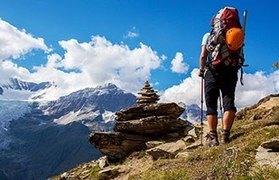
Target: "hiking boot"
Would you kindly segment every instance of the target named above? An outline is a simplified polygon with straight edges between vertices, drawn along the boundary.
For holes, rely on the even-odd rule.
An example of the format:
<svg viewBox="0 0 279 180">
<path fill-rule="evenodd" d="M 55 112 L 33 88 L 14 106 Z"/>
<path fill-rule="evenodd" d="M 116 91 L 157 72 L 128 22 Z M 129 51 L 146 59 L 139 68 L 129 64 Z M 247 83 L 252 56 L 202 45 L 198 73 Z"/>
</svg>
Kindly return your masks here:
<svg viewBox="0 0 279 180">
<path fill-rule="evenodd" d="M 228 130 L 222 130 L 221 143 L 222 144 L 226 144 L 230 143 L 231 139 L 230 138 L 230 131 Z"/>
<path fill-rule="evenodd" d="M 218 146 L 219 144 L 218 139 L 218 135 L 216 131 L 210 131 L 206 136 L 207 145 L 210 147 L 214 146 Z"/>
</svg>

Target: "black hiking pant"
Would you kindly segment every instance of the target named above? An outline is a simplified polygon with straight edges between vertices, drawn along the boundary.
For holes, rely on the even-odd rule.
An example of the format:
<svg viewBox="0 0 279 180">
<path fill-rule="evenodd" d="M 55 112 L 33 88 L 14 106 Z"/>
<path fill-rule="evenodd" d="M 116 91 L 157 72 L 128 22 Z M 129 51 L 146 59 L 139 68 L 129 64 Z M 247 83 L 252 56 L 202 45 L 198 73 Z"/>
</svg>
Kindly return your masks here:
<svg viewBox="0 0 279 180">
<path fill-rule="evenodd" d="M 205 74 L 205 97 L 207 109 L 207 115 L 217 115 L 217 110 L 218 98 L 220 94 L 220 90 L 221 91 L 223 103 L 223 107 L 224 111 L 232 110 L 236 113 L 236 109 L 234 101 L 235 99 L 235 92 L 236 84 L 238 79 L 237 75 L 238 69 L 230 66 L 227 66 L 223 65 L 223 67 L 217 70 L 210 68 L 208 68 Z"/>
</svg>

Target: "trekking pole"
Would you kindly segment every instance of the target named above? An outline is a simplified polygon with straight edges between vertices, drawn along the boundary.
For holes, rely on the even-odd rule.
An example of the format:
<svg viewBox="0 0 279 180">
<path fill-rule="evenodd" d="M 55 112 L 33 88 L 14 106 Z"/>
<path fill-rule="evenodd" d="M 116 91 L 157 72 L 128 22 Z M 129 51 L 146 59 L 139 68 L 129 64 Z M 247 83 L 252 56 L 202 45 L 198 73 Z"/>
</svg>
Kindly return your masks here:
<svg viewBox="0 0 279 180">
<path fill-rule="evenodd" d="M 249 11 L 245 10 L 243 16 L 243 27 L 242 28 L 245 34 L 246 29 L 246 25 L 248 12 Z"/>
<path fill-rule="evenodd" d="M 201 145 L 203 145 L 203 140 L 202 142 L 203 134 L 203 92 L 204 80 L 202 76 L 201 78 L 201 115 L 200 119 L 201 131 L 200 140 L 201 138 Z"/>
</svg>

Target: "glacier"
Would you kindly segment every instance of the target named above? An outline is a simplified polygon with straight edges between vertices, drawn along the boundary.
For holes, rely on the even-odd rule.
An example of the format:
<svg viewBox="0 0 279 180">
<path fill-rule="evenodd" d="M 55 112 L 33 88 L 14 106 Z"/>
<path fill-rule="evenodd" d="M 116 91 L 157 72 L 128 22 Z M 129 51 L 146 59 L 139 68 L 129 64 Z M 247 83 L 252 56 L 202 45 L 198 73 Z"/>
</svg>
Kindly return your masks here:
<svg viewBox="0 0 279 180">
<path fill-rule="evenodd" d="M 6 101 L 0 100 L 0 149 L 7 149 L 11 141 L 12 140 L 8 137 L 7 132 L 9 129 L 10 122 L 13 120 L 15 120 L 23 116 L 27 113 L 30 113 L 31 111 L 30 102 L 22 101 Z"/>
</svg>

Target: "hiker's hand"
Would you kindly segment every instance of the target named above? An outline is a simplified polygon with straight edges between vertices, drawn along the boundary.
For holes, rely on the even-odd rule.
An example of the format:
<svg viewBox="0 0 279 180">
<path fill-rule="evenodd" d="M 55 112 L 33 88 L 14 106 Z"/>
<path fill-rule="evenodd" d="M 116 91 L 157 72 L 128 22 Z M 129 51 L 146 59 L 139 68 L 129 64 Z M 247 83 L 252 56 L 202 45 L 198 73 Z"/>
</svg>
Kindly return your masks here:
<svg viewBox="0 0 279 180">
<path fill-rule="evenodd" d="M 204 71 L 205 73 L 204 69 L 200 69 L 199 72 L 198 76 L 204 78 Z"/>
</svg>

